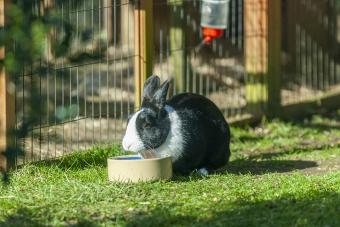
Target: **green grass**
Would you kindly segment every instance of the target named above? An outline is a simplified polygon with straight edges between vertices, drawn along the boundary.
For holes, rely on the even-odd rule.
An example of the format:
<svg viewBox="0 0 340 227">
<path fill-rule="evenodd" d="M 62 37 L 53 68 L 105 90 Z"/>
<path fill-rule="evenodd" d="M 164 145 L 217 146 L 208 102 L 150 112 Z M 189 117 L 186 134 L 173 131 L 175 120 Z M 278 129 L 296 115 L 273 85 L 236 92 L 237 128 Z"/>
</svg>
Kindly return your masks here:
<svg viewBox="0 0 340 227">
<path fill-rule="evenodd" d="M 78 152 L 58 160 L 25 165 L 10 174 L 10 184 L 0 186 L 0 226 L 52 226 L 59 225 L 82 226 L 112 225 L 143 226 L 171 226 L 175 225 L 188 226 L 328 226 L 340 226 L 340 111 L 327 116 L 316 116 L 303 122 L 287 123 L 280 121 L 265 122 L 254 128 L 232 128 L 232 157 L 228 167 L 216 174 L 205 177 L 200 177 L 194 174 L 188 177 L 176 177 L 171 181 L 131 184 L 108 183 L 106 169 L 106 160 L 108 156 L 122 154 L 118 146 L 95 148 L 86 152 Z"/>
</svg>

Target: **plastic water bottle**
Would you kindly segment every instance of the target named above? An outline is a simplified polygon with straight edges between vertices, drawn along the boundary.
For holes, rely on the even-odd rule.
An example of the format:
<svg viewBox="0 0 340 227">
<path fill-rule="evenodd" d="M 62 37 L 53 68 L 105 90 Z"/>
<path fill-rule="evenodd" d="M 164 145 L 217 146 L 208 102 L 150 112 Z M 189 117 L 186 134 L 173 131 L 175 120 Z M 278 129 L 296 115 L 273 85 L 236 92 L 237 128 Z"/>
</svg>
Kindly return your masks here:
<svg viewBox="0 0 340 227">
<path fill-rule="evenodd" d="M 203 27 L 214 28 L 223 30 L 227 28 L 229 12 L 229 4 L 230 0 L 202 0 L 201 11 L 201 26 Z"/>
<path fill-rule="evenodd" d="M 203 40 L 201 44 L 195 49 L 199 50 L 203 45 L 211 43 L 214 39 L 219 38 L 223 35 L 224 31 L 227 27 L 228 23 L 229 9 L 229 4 L 230 0 L 202 0 L 201 11 L 201 24 L 203 36 Z"/>
</svg>

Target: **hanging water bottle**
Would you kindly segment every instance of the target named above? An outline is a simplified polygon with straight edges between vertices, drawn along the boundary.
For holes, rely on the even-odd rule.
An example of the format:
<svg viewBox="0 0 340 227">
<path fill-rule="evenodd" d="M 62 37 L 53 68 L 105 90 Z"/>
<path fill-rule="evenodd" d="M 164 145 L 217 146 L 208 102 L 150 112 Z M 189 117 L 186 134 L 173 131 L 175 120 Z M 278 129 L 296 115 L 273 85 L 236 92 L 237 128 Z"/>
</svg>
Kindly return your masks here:
<svg viewBox="0 0 340 227">
<path fill-rule="evenodd" d="M 201 26 L 203 30 L 203 34 L 204 38 L 203 42 L 206 44 L 211 42 L 212 40 L 220 37 L 223 35 L 223 31 L 227 28 L 228 23 L 229 9 L 229 1 L 231 0 L 202 0 L 201 13 Z"/>
</svg>

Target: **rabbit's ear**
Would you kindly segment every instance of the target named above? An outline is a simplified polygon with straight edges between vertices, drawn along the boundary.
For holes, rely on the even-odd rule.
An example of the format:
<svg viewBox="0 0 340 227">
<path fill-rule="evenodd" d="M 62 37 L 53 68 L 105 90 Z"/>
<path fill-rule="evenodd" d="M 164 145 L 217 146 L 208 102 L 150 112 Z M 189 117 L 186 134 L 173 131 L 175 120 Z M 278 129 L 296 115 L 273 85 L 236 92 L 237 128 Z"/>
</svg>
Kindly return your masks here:
<svg viewBox="0 0 340 227">
<path fill-rule="evenodd" d="M 163 108 L 165 104 L 168 91 L 169 87 L 169 82 L 167 79 L 156 92 L 153 97 L 153 103 L 160 109 L 162 109 Z"/>
<path fill-rule="evenodd" d="M 149 103 L 152 99 L 155 93 L 159 87 L 160 85 L 160 80 L 158 76 L 154 75 L 153 75 L 147 79 L 144 84 L 142 99 L 143 102 L 148 101 Z"/>
</svg>

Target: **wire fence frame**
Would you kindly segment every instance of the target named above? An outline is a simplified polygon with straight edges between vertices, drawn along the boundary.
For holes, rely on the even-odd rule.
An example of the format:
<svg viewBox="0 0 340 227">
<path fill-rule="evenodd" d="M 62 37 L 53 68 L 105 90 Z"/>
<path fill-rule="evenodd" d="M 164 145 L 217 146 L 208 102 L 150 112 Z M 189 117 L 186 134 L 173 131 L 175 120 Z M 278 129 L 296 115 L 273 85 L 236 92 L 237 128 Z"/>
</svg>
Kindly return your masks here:
<svg viewBox="0 0 340 227">
<path fill-rule="evenodd" d="M 170 96 L 183 92 L 192 92 L 205 95 L 216 103 L 229 121 L 249 119 L 254 119 L 267 113 L 268 109 L 268 97 L 271 98 L 269 76 L 277 76 L 280 87 L 274 92 L 279 93 L 279 102 L 280 108 L 297 104 L 296 112 L 305 109 L 306 99 L 313 110 L 319 104 L 332 107 L 340 105 L 323 101 L 328 92 L 337 91 L 340 81 L 340 72 L 339 57 L 331 51 L 338 43 L 333 39 L 339 34 L 338 8 L 336 0 L 330 0 L 317 3 L 310 1 L 282 1 L 280 24 L 274 28 L 282 30 L 280 55 L 284 57 L 278 62 L 282 72 L 278 75 L 267 75 L 260 72 L 252 73 L 247 64 L 250 58 L 245 46 L 258 40 L 256 36 L 263 36 L 270 39 L 270 34 L 257 32 L 254 38 L 249 32 L 244 11 L 268 4 L 268 0 L 230 0 L 229 26 L 222 38 L 205 47 L 200 52 L 194 51 L 202 37 L 200 25 L 200 8 L 201 0 L 184 0 L 168 1 L 153 1 L 153 10 L 152 33 L 153 46 L 152 51 L 152 72 L 159 75 L 163 80 L 168 79 L 172 80 Z M 30 104 L 36 100 L 41 110 L 37 123 L 30 126 L 28 135 L 24 138 L 16 137 L 15 146 L 25 151 L 23 156 L 16 156 L 16 165 L 65 155 L 75 150 L 85 150 L 97 144 L 112 143 L 120 143 L 124 131 L 126 118 L 137 109 L 135 92 L 137 87 L 142 88 L 142 79 L 136 84 L 135 59 L 145 57 L 136 53 L 135 34 L 136 11 L 143 0 L 104 0 L 100 1 L 86 0 L 77 5 L 74 0 L 67 0 L 55 9 L 60 18 L 60 23 L 70 23 L 75 29 L 70 48 L 65 56 L 55 59 L 52 44 L 61 36 L 65 34 L 65 30 L 51 31 L 50 36 L 45 39 L 46 55 L 32 65 L 25 65 L 17 80 L 15 96 L 16 127 L 18 131 L 32 108 Z M 324 8 L 323 15 L 324 21 L 318 24 L 317 30 L 326 27 L 326 36 L 333 38 L 331 44 L 326 49 L 302 20 L 303 14 L 309 15 L 316 12 L 307 11 L 316 6 Z M 37 85 L 39 99 L 33 100 L 30 96 L 33 85 Z M 262 57 L 255 44 L 250 47 L 256 57 Z M 292 9 L 299 3 L 299 14 Z M 284 21 L 286 14 L 292 15 L 289 21 Z M 250 15 L 258 19 L 260 11 Z M 37 1 L 38 5 L 33 10 L 39 11 L 41 2 Z M 246 5 L 255 4 L 246 9 Z M 310 99 L 316 100 L 312 105 Z"/>
</svg>

